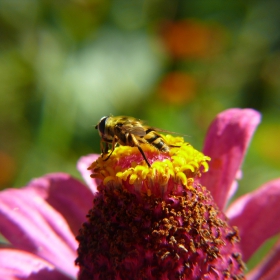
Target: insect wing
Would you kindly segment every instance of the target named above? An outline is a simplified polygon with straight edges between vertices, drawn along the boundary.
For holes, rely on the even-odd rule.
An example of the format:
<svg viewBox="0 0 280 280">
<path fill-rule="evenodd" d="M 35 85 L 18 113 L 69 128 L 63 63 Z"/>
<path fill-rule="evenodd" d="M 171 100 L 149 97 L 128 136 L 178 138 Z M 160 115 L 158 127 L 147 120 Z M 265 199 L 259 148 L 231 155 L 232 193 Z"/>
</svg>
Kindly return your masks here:
<svg viewBox="0 0 280 280">
<path fill-rule="evenodd" d="M 129 134 L 134 134 L 134 135 L 142 137 L 146 135 L 146 129 L 145 131 L 144 127 L 140 126 L 129 126 L 123 125 L 124 132 L 131 133 Z"/>
<path fill-rule="evenodd" d="M 176 135 L 184 136 L 189 137 L 189 135 L 182 134 L 177 132 L 174 132 L 170 131 L 157 128 L 153 127 L 153 130 L 157 132 L 162 133 Z"/>
</svg>

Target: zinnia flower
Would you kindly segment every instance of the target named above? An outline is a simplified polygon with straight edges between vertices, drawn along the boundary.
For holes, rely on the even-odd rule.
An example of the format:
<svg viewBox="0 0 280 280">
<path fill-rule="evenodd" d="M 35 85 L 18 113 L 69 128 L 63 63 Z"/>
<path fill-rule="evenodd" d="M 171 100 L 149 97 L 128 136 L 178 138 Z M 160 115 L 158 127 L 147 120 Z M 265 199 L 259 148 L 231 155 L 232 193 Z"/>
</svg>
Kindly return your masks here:
<svg viewBox="0 0 280 280">
<path fill-rule="evenodd" d="M 167 137 L 168 142 L 181 147 L 172 147 L 169 154 L 159 153 L 147 146 L 143 148 L 146 155 L 152 166 L 148 168 L 137 148 L 119 146 L 108 161 L 104 161 L 95 154 L 80 159 L 78 166 L 89 188 L 69 175 L 60 173 L 47 175 L 31 181 L 25 188 L 4 190 L 0 194 L 0 228 L 2 236 L 8 241 L 0 250 L 0 279 L 75 279 L 78 274 L 80 279 L 209 279 L 244 278 L 244 264 L 265 240 L 280 232 L 280 222 L 278 216 L 280 208 L 280 179 L 268 182 L 257 190 L 238 199 L 225 210 L 226 216 L 222 212 L 238 186 L 236 180 L 240 175 L 240 167 L 254 131 L 260 120 L 259 112 L 249 109 L 230 109 L 218 115 L 210 127 L 206 139 L 203 154 L 197 151 L 190 145 L 183 142 L 179 138 Z M 276 279 L 280 272 L 280 243 L 277 243 L 269 255 L 252 271 L 247 275 L 247 279 Z"/>
</svg>

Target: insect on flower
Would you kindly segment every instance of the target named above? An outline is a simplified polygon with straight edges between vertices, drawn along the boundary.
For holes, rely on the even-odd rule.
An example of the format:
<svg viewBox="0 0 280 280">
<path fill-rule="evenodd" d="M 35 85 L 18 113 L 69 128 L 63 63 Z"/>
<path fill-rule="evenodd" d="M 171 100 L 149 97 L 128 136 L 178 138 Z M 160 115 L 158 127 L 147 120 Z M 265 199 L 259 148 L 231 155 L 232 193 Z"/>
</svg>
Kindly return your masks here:
<svg viewBox="0 0 280 280">
<path fill-rule="evenodd" d="M 125 146 L 137 147 L 142 155 L 148 166 L 151 167 L 151 166 L 141 146 L 143 144 L 149 144 L 153 146 L 160 151 L 165 153 L 168 152 L 170 147 L 178 147 L 167 144 L 165 139 L 157 132 L 169 132 L 161 129 L 151 127 L 143 124 L 143 121 L 127 116 L 118 116 L 114 117 L 110 116 L 103 116 L 95 127 L 98 131 L 101 138 L 101 147 L 102 157 L 104 154 L 108 154 L 109 144 L 110 144 L 112 148 L 110 153 L 105 160 L 105 161 L 109 159 L 113 152 L 117 144 Z M 103 144 L 104 141 L 105 147 Z"/>
</svg>

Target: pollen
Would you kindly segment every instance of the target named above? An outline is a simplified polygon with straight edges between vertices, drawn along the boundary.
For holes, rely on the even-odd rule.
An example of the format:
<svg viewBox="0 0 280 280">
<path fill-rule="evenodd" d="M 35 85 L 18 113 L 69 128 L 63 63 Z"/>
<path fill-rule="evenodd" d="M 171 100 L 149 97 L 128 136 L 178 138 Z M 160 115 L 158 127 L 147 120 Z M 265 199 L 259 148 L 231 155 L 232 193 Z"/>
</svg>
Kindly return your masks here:
<svg viewBox="0 0 280 280">
<path fill-rule="evenodd" d="M 137 147 L 117 146 L 107 161 L 101 155 L 89 168 L 98 184 L 92 207 L 87 214 L 87 220 L 82 226 L 77 237 L 79 245 L 76 263 L 80 268 L 78 280 L 95 279 L 103 280 L 126 279 L 179 279 L 183 280 L 196 279 L 244 279 L 244 266 L 239 245 L 239 238 L 238 229 L 228 224 L 225 215 L 219 210 L 206 186 L 202 186 L 198 179 L 207 171 L 210 158 L 193 148 L 189 143 L 185 143 L 181 137 L 164 136 L 165 141 L 168 145 L 169 151 L 165 152 L 159 151 L 151 145 L 140 145 L 150 165 L 150 168 Z"/>
<path fill-rule="evenodd" d="M 203 172 L 208 172 L 208 162 L 210 158 L 192 147 L 189 143 L 184 142 L 183 137 L 175 137 L 168 135 L 163 137 L 171 149 L 167 152 L 159 151 L 150 144 L 140 145 L 151 164 L 151 168 L 147 165 L 137 147 L 123 146 L 116 147 L 110 158 L 106 161 L 100 156 L 88 169 L 93 171 L 91 177 L 102 180 L 103 184 L 112 186 L 127 185 L 133 185 L 137 191 L 148 195 L 156 188 L 159 193 L 167 190 L 172 192 L 172 188 L 176 188 L 180 186 L 191 189 L 195 178 L 199 178 Z M 148 181 L 149 187 L 146 186 Z M 172 187 L 170 184 L 172 181 Z"/>
</svg>

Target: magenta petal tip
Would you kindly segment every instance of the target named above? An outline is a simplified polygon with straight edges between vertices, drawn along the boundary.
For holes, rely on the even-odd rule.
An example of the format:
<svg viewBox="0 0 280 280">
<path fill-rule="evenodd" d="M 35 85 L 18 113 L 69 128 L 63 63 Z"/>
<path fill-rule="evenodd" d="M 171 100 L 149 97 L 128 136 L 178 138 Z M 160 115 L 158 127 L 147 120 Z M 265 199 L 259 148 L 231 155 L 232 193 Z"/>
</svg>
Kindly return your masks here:
<svg viewBox="0 0 280 280">
<path fill-rule="evenodd" d="M 237 108 L 227 110 L 217 115 L 216 119 L 212 123 L 208 131 L 206 138 L 203 152 L 206 155 L 211 157 L 210 168 L 209 172 L 203 175 L 200 182 L 210 190 L 218 205 L 222 209 L 224 208 L 229 198 L 229 193 L 232 193 L 232 187 L 240 172 L 241 166 L 249 144 L 255 130 L 261 119 L 260 113 L 252 109 L 238 109 Z"/>
</svg>

